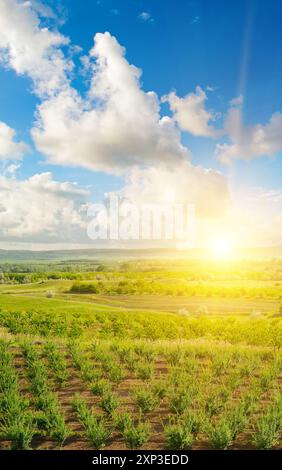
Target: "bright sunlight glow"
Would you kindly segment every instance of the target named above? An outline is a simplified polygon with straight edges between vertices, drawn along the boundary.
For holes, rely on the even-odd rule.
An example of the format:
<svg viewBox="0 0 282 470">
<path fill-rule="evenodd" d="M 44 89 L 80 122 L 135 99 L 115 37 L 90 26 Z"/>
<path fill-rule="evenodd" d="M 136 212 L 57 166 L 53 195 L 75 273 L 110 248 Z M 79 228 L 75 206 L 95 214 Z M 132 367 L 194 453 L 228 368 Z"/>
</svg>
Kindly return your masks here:
<svg viewBox="0 0 282 470">
<path fill-rule="evenodd" d="M 211 251 L 213 258 L 221 260 L 229 259 L 233 257 L 234 255 L 234 243 L 232 239 L 226 236 L 220 236 L 222 237 L 215 238 L 212 243 L 211 250 Z"/>
</svg>

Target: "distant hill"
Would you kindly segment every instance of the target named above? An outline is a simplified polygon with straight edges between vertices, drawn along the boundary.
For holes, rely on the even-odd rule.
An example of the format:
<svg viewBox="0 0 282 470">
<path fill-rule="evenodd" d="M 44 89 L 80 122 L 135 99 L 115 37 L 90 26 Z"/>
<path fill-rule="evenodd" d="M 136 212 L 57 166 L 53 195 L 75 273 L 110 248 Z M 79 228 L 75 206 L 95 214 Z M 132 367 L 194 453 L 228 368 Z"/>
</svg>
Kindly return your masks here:
<svg viewBox="0 0 282 470">
<path fill-rule="evenodd" d="M 113 259 L 131 259 L 150 258 L 173 257 L 179 257 L 179 252 L 175 250 L 171 250 L 154 248 L 152 249 L 83 249 L 42 251 L 22 250 L 0 250 L 0 261 L 4 262 L 26 261 L 61 261 L 65 260 L 67 261 L 90 260 Z"/>
<path fill-rule="evenodd" d="M 83 249 L 42 251 L 20 250 L 0 250 L 0 262 L 34 262 L 65 261 L 94 260 L 96 261 L 115 259 L 115 260 L 157 258 L 185 258 L 198 259 L 205 258 L 206 252 L 201 249 L 195 249 L 182 251 L 170 249 L 154 248 L 146 249 Z M 282 246 L 277 246 L 273 247 L 247 248 L 240 250 L 239 258 L 267 259 L 282 258 Z"/>
</svg>

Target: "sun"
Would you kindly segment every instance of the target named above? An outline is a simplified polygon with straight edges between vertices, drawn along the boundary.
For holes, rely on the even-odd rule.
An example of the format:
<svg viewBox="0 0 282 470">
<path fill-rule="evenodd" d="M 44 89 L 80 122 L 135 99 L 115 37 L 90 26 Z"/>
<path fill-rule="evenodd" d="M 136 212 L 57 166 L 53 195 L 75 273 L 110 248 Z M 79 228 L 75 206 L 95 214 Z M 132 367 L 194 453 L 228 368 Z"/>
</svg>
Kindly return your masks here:
<svg viewBox="0 0 282 470">
<path fill-rule="evenodd" d="M 220 260 L 224 260 L 232 258 L 234 255 L 234 244 L 233 239 L 227 236 L 219 236 L 212 241 L 211 250 L 212 258 Z"/>
</svg>

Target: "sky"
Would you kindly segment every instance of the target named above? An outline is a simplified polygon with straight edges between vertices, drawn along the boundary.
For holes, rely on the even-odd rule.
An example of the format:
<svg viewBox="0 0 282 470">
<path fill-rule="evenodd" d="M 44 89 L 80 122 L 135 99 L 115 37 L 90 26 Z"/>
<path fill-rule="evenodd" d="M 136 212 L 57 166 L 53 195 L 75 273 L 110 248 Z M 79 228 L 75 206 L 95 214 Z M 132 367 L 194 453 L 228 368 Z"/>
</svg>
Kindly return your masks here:
<svg viewBox="0 0 282 470">
<path fill-rule="evenodd" d="M 195 205 L 197 228 L 196 244 L 203 247 L 213 238 L 232 239 L 239 245 L 255 246 L 282 245 L 282 104 L 281 81 L 282 76 L 281 31 L 282 4 L 276 0 L 133 0 L 36 1 L 0 0 L 0 248 L 26 247 L 31 248 L 98 246 L 87 234 L 89 219 L 87 211 L 92 203 L 101 203 L 114 194 L 141 207 L 145 204 L 189 203 Z"/>
</svg>

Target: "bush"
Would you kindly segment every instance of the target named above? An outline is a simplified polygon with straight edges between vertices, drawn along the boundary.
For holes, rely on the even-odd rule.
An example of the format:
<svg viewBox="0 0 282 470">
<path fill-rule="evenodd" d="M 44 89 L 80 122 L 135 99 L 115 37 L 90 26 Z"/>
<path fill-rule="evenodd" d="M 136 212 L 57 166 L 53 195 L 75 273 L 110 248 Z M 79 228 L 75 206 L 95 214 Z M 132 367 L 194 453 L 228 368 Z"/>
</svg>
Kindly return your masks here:
<svg viewBox="0 0 282 470">
<path fill-rule="evenodd" d="M 26 415 L 16 417 L 18 418 L 11 420 L 13 421 L 8 420 L 2 424 L 0 432 L 4 434 L 5 438 L 12 441 L 11 448 L 13 450 L 29 450 L 32 439 L 36 432 L 33 418 L 31 414 L 24 414 Z"/>
<path fill-rule="evenodd" d="M 151 433 L 151 428 L 149 424 L 139 421 L 138 425 L 131 424 L 125 428 L 123 432 L 123 436 L 128 446 L 133 449 L 138 448 L 145 444 L 150 439 Z"/>
<path fill-rule="evenodd" d="M 178 423 L 176 424 L 171 424 L 165 427 L 165 432 L 167 443 L 169 448 L 174 449 L 184 449 L 191 448 L 193 443 L 194 438 L 189 427 L 182 423 Z"/>
<path fill-rule="evenodd" d="M 69 438 L 72 434 L 71 430 L 70 429 L 66 424 L 64 418 L 61 414 L 58 414 L 55 419 L 51 420 L 53 421 L 51 427 L 51 437 L 55 439 L 61 447 L 63 445 L 67 438 Z"/>
<path fill-rule="evenodd" d="M 169 403 L 169 408 L 172 413 L 179 414 L 183 414 L 188 408 L 191 403 L 191 398 L 187 392 L 186 390 L 181 390 L 179 391 L 175 391 L 170 398 Z"/>
<path fill-rule="evenodd" d="M 96 284 L 92 283 L 87 284 L 76 281 L 72 286 L 69 291 L 70 293 L 89 294 L 96 294 L 100 291 L 99 290 Z"/>
<path fill-rule="evenodd" d="M 148 388 L 139 388 L 134 391 L 133 394 L 135 398 L 136 403 L 140 410 L 144 413 L 151 411 L 153 411 L 159 404 L 159 398 Z"/>
<path fill-rule="evenodd" d="M 269 449 L 275 446 L 279 441 L 280 433 L 282 429 L 282 410 L 275 406 L 274 406 L 264 415 L 259 418 L 258 419 L 254 427 L 253 438 L 253 442 L 256 447 L 260 449 Z"/>
<path fill-rule="evenodd" d="M 44 348 L 44 350 L 48 360 L 50 369 L 51 369 L 56 379 L 59 383 L 61 385 L 63 385 L 66 381 L 68 379 L 68 375 L 67 366 L 64 356 L 61 350 L 59 350 L 55 344 L 51 343 L 47 343 Z"/>
<path fill-rule="evenodd" d="M 224 418 L 213 425 L 210 426 L 209 433 L 209 438 L 214 449 L 227 449 L 227 447 L 231 445 L 233 440 L 232 437 L 232 431 L 230 427 L 230 425 Z"/>
<path fill-rule="evenodd" d="M 92 383 L 90 387 L 91 392 L 95 395 L 102 396 L 111 391 L 111 385 L 108 381 L 104 379 L 100 379 L 95 382 Z"/>
<path fill-rule="evenodd" d="M 132 415 L 129 413 L 126 412 L 122 413 L 118 413 L 114 414 L 113 419 L 114 421 L 114 425 L 117 430 L 123 433 L 125 429 L 130 427 L 133 426 L 134 423 Z"/>
<path fill-rule="evenodd" d="M 143 362 L 145 363 L 138 364 L 135 369 L 137 377 L 141 379 L 142 380 L 148 380 L 152 378 L 154 373 L 154 368 L 152 364 L 147 362 Z"/>
<path fill-rule="evenodd" d="M 88 423 L 86 427 L 86 435 L 96 449 L 100 449 L 106 445 L 108 439 L 109 439 L 111 432 L 106 426 L 106 423 L 104 419 L 100 417 L 96 417 L 92 416 L 94 417 Z"/>
<path fill-rule="evenodd" d="M 120 403 L 119 400 L 116 395 L 115 395 L 111 392 L 106 392 L 106 393 L 103 397 L 101 402 L 101 406 L 106 413 L 110 415 L 112 415 L 115 410 L 117 409 Z"/>
<path fill-rule="evenodd" d="M 80 421 L 84 427 L 86 435 L 96 449 L 104 447 L 111 434 L 111 430 L 107 428 L 106 422 L 103 416 L 99 416 L 93 413 L 87 406 L 84 400 L 78 396 L 75 396 L 73 403 L 73 407 L 77 414 Z"/>
</svg>

